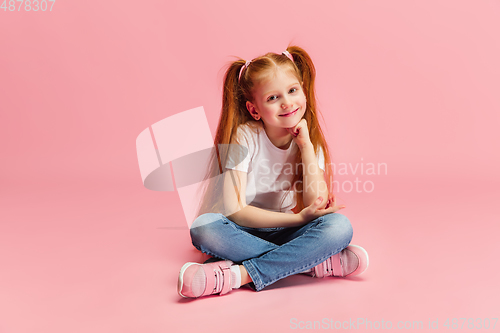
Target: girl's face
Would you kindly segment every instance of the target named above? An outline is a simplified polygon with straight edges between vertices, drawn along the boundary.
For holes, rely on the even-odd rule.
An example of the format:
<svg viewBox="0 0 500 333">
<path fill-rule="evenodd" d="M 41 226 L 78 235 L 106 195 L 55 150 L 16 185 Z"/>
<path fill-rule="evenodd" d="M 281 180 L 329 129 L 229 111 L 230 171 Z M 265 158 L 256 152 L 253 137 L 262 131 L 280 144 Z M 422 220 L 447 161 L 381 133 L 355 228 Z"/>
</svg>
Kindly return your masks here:
<svg viewBox="0 0 500 333">
<path fill-rule="evenodd" d="M 268 129 L 272 131 L 279 131 L 279 129 L 284 129 L 294 127 L 302 118 L 306 110 L 306 98 L 303 90 L 301 84 L 293 74 L 279 69 L 275 77 L 256 86 L 253 93 L 254 103 L 247 101 L 246 106 L 252 117 L 260 117 Z"/>
</svg>

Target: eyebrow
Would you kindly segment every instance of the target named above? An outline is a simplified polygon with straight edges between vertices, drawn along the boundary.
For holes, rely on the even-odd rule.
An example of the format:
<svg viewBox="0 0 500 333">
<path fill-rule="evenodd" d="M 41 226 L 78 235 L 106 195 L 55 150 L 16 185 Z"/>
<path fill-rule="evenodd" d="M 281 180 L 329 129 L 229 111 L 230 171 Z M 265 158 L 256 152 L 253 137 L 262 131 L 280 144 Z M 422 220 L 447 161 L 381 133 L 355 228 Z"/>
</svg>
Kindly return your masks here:
<svg viewBox="0 0 500 333">
<path fill-rule="evenodd" d="M 271 91 L 264 93 L 264 96 L 266 96 L 275 92 L 276 91 Z M 295 85 L 300 84 L 297 82 L 292 84 L 287 88 L 289 89 Z"/>
</svg>

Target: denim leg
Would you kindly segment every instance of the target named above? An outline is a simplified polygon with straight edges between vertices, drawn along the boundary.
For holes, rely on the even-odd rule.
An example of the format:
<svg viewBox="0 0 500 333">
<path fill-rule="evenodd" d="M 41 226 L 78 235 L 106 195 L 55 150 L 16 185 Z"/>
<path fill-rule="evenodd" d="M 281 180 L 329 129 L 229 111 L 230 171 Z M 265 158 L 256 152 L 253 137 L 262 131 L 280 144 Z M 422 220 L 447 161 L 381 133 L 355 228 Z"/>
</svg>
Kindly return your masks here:
<svg viewBox="0 0 500 333">
<path fill-rule="evenodd" d="M 256 291 L 260 291 L 267 286 L 285 277 L 299 273 L 311 268 L 324 261 L 329 257 L 339 252 L 343 249 L 347 247 L 352 239 L 353 231 L 351 224 L 347 217 L 338 213 L 331 213 L 320 217 L 312 221 L 302 228 L 289 235 L 285 235 L 289 238 L 295 237 L 277 248 L 257 257 L 242 262 L 248 273 L 252 279 Z"/>
<path fill-rule="evenodd" d="M 312 221 L 302 227 L 284 228 L 252 228 L 242 227 L 231 221 L 221 214 L 209 214 L 200 215 L 193 223 L 190 231 L 193 245 L 202 252 L 223 259 L 228 259 L 241 264 L 245 267 L 253 282 L 251 286 L 257 291 L 287 276 L 299 273 L 315 266 L 348 246 L 352 238 L 353 232 L 352 227 L 347 217 L 339 213 L 327 214 Z"/>
<path fill-rule="evenodd" d="M 190 232 L 193 246 L 204 253 L 223 259 L 231 260 L 236 263 L 240 263 L 245 260 L 258 257 L 279 247 L 278 245 L 244 231 L 242 227 L 231 221 L 222 214 L 207 213 L 199 216 L 191 225 Z"/>
</svg>

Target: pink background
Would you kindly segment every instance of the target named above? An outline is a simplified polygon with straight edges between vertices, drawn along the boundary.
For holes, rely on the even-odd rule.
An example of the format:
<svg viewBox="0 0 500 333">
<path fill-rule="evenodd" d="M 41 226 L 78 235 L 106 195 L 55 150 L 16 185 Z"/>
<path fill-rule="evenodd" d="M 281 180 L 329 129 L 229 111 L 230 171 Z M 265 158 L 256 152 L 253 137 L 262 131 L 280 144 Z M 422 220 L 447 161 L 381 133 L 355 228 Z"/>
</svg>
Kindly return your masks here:
<svg viewBox="0 0 500 333">
<path fill-rule="evenodd" d="M 439 331 L 447 318 L 499 318 L 498 297 L 499 214 L 495 207 L 499 196 L 500 52 L 500 4 L 497 0 L 347 1 L 234 2 L 227 1 L 57 1 L 50 12 L 17 11 L 0 11 L 0 149 L 2 160 L 0 167 L 0 332 L 183 332 L 198 330 L 225 332 L 230 330 L 275 332 L 290 331 L 290 319 L 310 321 L 328 318 L 342 321 L 363 318 L 372 321 L 422 321 L 426 330 L 429 320 L 439 320 Z M 387 175 L 336 175 L 339 182 L 372 181 L 375 186 L 371 193 L 341 193 L 346 215 L 354 226 L 353 244 L 361 245 L 370 253 L 370 267 L 365 274 L 357 278 L 316 280 L 303 275 L 286 278 L 258 293 L 244 288 L 227 295 L 193 300 L 182 300 L 176 293 L 177 273 L 184 262 L 206 259 L 192 246 L 177 192 L 153 192 L 142 186 L 134 139 L 148 126 L 177 113 L 203 105 L 213 135 L 220 113 L 223 66 L 235 56 L 248 60 L 270 51 L 281 53 L 291 41 L 309 51 L 317 70 L 317 94 L 334 163 L 387 163 Z"/>
</svg>

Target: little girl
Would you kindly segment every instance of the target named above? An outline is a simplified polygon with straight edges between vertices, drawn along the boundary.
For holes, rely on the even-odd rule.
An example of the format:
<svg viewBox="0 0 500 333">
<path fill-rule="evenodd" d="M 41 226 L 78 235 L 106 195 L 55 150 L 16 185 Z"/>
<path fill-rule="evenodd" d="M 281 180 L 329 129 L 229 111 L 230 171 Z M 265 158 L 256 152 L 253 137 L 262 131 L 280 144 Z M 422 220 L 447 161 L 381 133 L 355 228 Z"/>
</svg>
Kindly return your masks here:
<svg viewBox="0 0 500 333">
<path fill-rule="evenodd" d="M 214 294 L 222 295 L 247 283 L 256 292 L 289 275 L 301 273 L 320 278 L 328 276 L 341 277 L 360 275 L 368 266 L 368 254 L 363 248 L 349 244 L 354 233 L 349 219 L 336 212 L 346 206 L 337 206 L 332 190 L 332 176 L 329 150 L 318 122 L 314 88 L 315 68 L 309 55 L 300 47 L 290 46 L 282 54 L 268 53 L 249 61 L 239 60 L 230 64 L 224 78 L 222 111 L 214 143 L 215 147 L 207 177 L 210 181 L 195 219 L 190 229 L 192 244 L 199 250 L 213 257 L 202 264 L 187 262 L 180 270 L 177 289 L 180 296 L 193 298 Z"/>
</svg>

